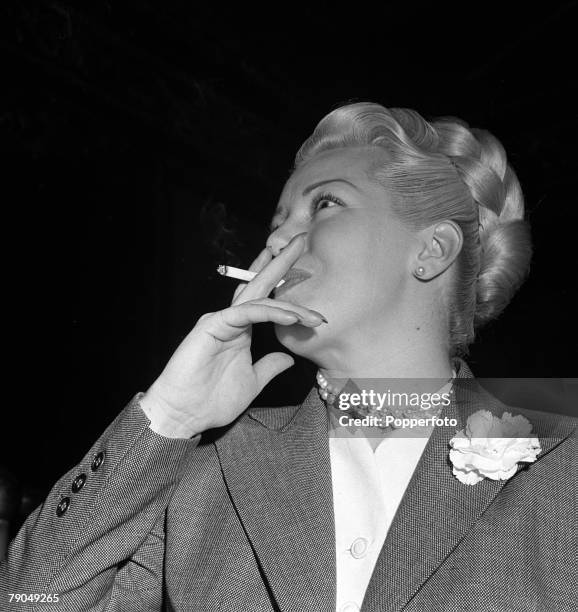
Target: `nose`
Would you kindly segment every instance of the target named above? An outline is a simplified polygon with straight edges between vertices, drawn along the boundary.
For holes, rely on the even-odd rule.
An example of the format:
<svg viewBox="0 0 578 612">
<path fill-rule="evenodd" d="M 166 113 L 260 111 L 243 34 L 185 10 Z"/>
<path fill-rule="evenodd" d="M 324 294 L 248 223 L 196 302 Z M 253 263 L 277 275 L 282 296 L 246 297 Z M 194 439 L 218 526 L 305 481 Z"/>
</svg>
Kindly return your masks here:
<svg viewBox="0 0 578 612">
<path fill-rule="evenodd" d="M 303 230 L 299 231 L 290 231 L 284 230 L 280 227 L 272 232 L 269 236 L 266 242 L 266 247 L 270 250 L 274 257 L 278 256 L 291 240 L 296 235 L 303 232 Z"/>
</svg>

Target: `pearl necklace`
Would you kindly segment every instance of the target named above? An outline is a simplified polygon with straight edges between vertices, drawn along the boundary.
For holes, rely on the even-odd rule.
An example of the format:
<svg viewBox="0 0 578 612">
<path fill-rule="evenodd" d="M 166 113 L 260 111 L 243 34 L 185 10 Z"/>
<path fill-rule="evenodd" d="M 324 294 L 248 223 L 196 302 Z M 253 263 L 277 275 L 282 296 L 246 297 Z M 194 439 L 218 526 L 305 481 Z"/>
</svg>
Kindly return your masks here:
<svg viewBox="0 0 578 612">
<path fill-rule="evenodd" d="M 336 398 L 339 393 L 339 389 L 334 386 L 329 384 L 327 380 L 319 370 L 316 375 L 316 379 L 318 384 L 318 391 L 321 398 L 329 404 L 333 404 Z"/>
</svg>

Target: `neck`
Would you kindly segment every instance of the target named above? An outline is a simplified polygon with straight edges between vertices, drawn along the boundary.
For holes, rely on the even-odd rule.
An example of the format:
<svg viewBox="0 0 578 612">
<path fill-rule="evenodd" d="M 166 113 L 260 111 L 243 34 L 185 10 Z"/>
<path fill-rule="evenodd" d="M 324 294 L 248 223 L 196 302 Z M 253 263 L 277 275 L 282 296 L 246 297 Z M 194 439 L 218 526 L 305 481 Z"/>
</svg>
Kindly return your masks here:
<svg viewBox="0 0 578 612">
<path fill-rule="evenodd" d="M 379 334 L 373 333 L 371 338 L 359 337 L 343 341 L 337 346 L 328 347 L 323 356 L 317 361 L 320 371 L 327 380 L 336 379 L 349 379 L 353 380 L 366 378 L 411 379 L 449 379 L 452 375 L 452 364 L 442 333 L 434 333 L 422 331 L 429 328 L 422 326 L 414 326 L 410 334 L 404 329 L 392 330 Z"/>
</svg>

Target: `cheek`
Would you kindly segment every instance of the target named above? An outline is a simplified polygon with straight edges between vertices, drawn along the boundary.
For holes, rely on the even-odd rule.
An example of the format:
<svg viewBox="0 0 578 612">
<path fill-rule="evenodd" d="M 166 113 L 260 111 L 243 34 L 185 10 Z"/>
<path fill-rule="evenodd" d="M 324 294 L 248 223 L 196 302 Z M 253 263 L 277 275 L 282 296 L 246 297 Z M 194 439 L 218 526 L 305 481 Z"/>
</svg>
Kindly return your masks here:
<svg viewBox="0 0 578 612">
<path fill-rule="evenodd" d="M 328 222 L 313 231 L 311 237 L 311 253 L 323 269 L 323 273 L 334 282 L 336 276 L 351 282 L 355 276 L 362 276 L 373 260 L 372 245 L 373 240 L 369 235 L 370 228 L 366 219 L 356 218 L 352 215 L 343 214 L 338 218 Z"/>
<path fill-rule="evenodd" d="M 323 274 L 333 282 L 339 279 L 344 282 L 358 286 L 362 285 L 366 291 L 372 287 L 383 288 L 396 283 L 400 276 L 405 272 L 408 242 L 403 233 L 393 225 L 385 223 L 383 218 L 367 215 L 342 215 L 333 222 L 328 222 L 312 233 L 311 248 L 312 254 L 322 267 Z"/>
<path fill-rule="evenodd" d="M 324 301 L 320 306 L 328 315 L 334 312 L 345 320 L 374 319 L 396 309 L 403 300 L 407 269 L 408 239 L 396 226 L 381 219 L 367 216 L 362 217 L 351 215 L 344 224 L 344 214 L 333 223 L 324 224 L 312 236 L 311 249 L 322 273 L 314 295 L 316 301 Z"/>
</svg>

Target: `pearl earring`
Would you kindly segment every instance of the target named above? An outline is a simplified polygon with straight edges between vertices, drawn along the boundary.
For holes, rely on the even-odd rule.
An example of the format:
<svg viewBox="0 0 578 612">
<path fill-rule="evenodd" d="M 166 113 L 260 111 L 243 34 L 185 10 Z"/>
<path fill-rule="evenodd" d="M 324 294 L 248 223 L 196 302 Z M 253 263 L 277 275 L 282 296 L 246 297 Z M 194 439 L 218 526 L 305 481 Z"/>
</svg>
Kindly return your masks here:
<svg viewBox="0 0 578 612">
<path fill-rule="evenodd" d="M 415 271 L 416 276 L 420 276 L 420 277 L 424 275 L 425 271 L 425 269 L 421 266 L 419 266 Z"/>
</svg>

